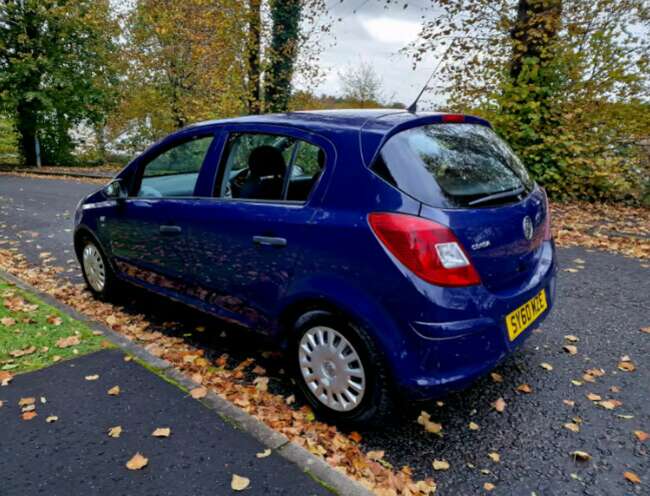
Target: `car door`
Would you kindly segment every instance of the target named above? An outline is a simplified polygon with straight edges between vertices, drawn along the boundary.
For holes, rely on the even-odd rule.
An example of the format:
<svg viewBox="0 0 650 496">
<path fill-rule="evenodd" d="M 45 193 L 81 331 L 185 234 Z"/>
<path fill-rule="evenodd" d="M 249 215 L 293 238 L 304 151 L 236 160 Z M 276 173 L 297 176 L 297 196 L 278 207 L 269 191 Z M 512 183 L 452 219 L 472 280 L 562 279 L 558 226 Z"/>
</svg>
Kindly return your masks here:
<svg viewBox="0 0 650 496">
<path fill-rule="evenodd" d="M 266 331 L 277 314 L 279 303 L 286 294 L 300 251 L 303 228 L 314 216 L 316 200 L 316 183 L 324 183 L 323 172 L 326 168 L 326 157 L 334 158 L 331 144 L 322 138 L 289 128 L 240 125 L 226 128 L 227 136 L 219 165 L 213 198 L 201 200 L 200 213 L 192 222 L 188 235 L 188 245 L 194 256 L 195 279 L 204 290 L 203 297 L 224 316 L 257 330 Z"/>
<path fill-rule="evenodd" d="M 141 283 L 185 293 L 192 274 L 187 253 L 185 225 L 192 218 L 195 201 L 195 192 L 200 185 L 199 178 L 214 139 L 213 132 L 207 132 L 185 133 L 164 142 L 141 159 L 131 178 L 128 198 L 116 207 L 112 216 L 106 220 L 112 252 L 118 268 L 124 275 Z"/>
</svg>

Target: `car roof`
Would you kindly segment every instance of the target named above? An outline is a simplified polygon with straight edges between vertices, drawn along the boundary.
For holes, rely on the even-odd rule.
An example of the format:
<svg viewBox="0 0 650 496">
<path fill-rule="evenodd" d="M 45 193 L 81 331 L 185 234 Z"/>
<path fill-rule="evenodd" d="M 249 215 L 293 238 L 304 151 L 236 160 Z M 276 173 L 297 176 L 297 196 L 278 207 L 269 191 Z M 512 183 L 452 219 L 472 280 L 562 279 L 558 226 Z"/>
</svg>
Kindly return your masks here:
<svg viewBox="0 0 650 496">
<path fill-rule="evenodd" d="M 207 121 L 194 124 L 187 128 L 191 128 L 233 124 L 261 124 L 290 126 L 320 134 L 335 142 L 339 141 L 343 137 L 353 135 L 355 139 L 359 138 L 363 161 L 367 164 L 371 163 L 375 154 L 383 142 L 395 133 L 407 128 L 440 121 L 448 113 L 436 112 L 411 112 L 401 109 L 374 108 L 370 109 L 305 110 L 282 113 L 254 115 Z M 478 117 L 466 116 L 465 122 L 489 126 L 488 122 Z"/>
</svg>

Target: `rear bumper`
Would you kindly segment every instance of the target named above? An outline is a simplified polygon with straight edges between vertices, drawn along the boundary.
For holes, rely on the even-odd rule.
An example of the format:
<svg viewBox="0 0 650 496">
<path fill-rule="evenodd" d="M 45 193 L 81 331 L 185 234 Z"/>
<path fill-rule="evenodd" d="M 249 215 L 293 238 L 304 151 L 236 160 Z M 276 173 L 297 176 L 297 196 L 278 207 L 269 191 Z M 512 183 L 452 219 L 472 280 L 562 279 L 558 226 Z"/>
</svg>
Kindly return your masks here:
<svg viewBox="0 0 650 496">
<path fill-rule="evenodd" d="M 553 245 L 549 243 L 549 260 L 541 266 L 536 278 L 524 289 L 507 294 L 495 295 L 481 289 L 471 295 L 473 300 L 483 300 L 471 318 L 446 322 L 413 321 L 409 323 L 409 349 L 401 356 L 409 358 L 401 361 L 396 372 L 398 387 L 407 397 L 417 400 L 432 399 L 466 387 L 479 377 L 489 372 L 500 362 L 520 346 L 551 312 L 556 296 L 556 270 Z M 539 293 L 543 288 L 546 292 L 548 307 L 526 330 L 513 341 L 509 340 L 505 322 L 506 315 Z"/>
</svg>

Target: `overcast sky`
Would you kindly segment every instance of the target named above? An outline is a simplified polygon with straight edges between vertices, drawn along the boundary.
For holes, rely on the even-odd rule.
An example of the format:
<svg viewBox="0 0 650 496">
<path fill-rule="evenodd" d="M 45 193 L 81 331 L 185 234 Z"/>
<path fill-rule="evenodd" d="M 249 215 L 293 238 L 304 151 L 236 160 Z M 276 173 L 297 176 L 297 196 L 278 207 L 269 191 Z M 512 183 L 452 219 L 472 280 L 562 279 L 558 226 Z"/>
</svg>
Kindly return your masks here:
<svg viewBox="0 0 650 496">
<path fill-rule="evenodd" d="M 320 63 L 328 69 L 326 78 L 322 84 L 316 88 L 316 93 L 340 94 L 340 81 L 337 74 L 347 66 L 357 64 L 362 60 L 371 64 L 383 81 L 385 96 L 408 105 L 415 97 L 425 83 L 437 61 L 433 55 L 426 59 L 413 71 L 412 62 L 408 56 L 397 52 L 402 48 L 415 39 L 419 31 L 423 15 L 432 16 L 431 9 L 425 12 L 421 6 L 430 3 L 425 0 L 407 2 L 409 6 L 406 10 L 399 4 L 385 9 L 385 4 L 378 0 L 331 0 L 328 6 L 334 19 L 342 18 L 334 23 L 331 36 L 336 42 L 334 46 L 326 48 L 321 57 Z M 429 93 L 429 97 L 421 101 L 427 106 L 444 100 Z"/>
</svg>

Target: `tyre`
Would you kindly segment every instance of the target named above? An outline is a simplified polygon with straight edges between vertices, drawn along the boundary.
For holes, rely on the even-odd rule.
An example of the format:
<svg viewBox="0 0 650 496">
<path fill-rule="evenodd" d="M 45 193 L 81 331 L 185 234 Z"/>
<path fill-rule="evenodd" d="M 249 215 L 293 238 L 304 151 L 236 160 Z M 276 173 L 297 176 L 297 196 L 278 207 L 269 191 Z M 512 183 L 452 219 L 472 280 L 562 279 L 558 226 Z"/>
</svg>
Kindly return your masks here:
<svg viewBox="0 0 650 496">
<path fill-rule="evenodd" d="M 392 409 L 392 396 L 389 385 L 389 378 L 383 357 L 366 331 L 343 318 L 327 311 L 312 311 L 305 314 L 297 320 L 295 325 L 291 359 L 294 363 L 296 380 L 301 391 L 313 409 L 321 418 L 340 424 L 359 425 L 377 424 L 388 417 Z"/>
<path fill-rule="evenodd" d="M 95 297 L 104 300 L 108 300 L 115 292 L 117 281 L 109 263 L 99 245 L 93 240 L 89 238 L 84 238 L 81 243 L 80 254 L 79 256 L 81 264 L 83 276 L 88 287 Z"/>
</svg>

